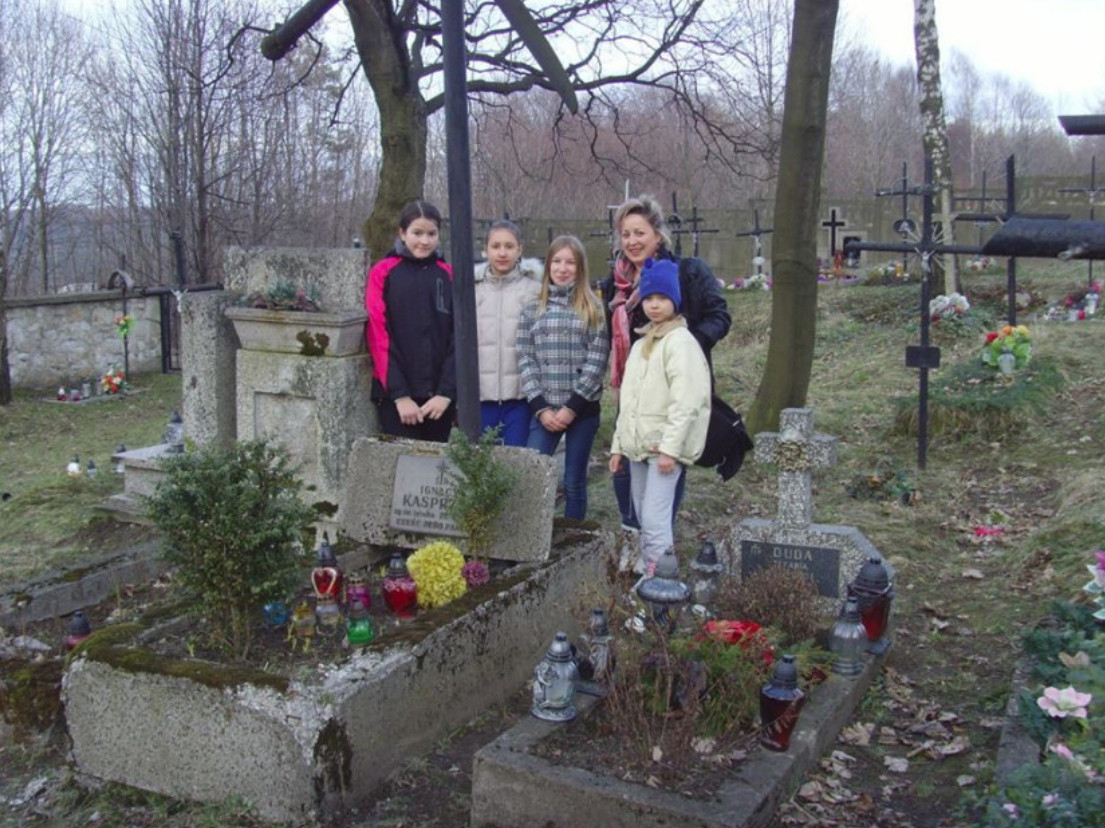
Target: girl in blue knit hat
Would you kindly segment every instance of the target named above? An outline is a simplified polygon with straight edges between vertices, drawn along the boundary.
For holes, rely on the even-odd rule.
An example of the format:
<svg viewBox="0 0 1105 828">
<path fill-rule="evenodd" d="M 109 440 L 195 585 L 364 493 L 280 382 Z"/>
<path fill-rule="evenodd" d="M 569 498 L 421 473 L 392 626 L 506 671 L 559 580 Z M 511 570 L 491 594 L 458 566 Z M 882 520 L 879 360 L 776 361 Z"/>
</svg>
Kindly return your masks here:
<svg viewBox="0 0 1105 828">
<path fill-rule="evenodd" d="M 663 551 L 674 546 L 673 522 L 676 487 L 686 465 L 692 465 L 704 450 L 711 409 L 711 379 L 706 357 L 680 312 L 681 298 L 678 264 L 664 258 L 644 264 L 637 290 L 647 323 L 636 331 L 641 334 L 628 355 L 621 384 L 620 407 L 611 449 L 610 472 L 617 472 L 624 456 L 629 462 L 632 502 L 640 524 L 638 559 L 633 568 L 639 574 L 650 574 Z"/>
</svg>

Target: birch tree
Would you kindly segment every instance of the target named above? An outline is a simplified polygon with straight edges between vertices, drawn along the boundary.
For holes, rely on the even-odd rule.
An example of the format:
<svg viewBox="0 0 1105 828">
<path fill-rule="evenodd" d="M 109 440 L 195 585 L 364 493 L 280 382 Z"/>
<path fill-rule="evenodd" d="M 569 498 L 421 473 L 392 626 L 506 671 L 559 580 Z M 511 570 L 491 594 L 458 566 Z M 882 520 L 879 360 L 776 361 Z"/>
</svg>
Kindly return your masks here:
<svg viewBox="0 0 1105 828">
<path fill-rule="evenodd" d="M 939 188 L 938 206 L 943 230 L 941 241 L 950 244 L 954 243 L 954 196 L 940 68 L 940 53 L 935 14 L 935 0 L 915 0 L 915 22 L 914 29 L 918 84 L 921 97 L 920 105 L 923 124 L 923 144 L 925 153 L 933 162 L 934 185 Z M 944 256 L 945 265 L 943 293 L 950 294 L 960 289 L 955 256 Z"/>
</svg>

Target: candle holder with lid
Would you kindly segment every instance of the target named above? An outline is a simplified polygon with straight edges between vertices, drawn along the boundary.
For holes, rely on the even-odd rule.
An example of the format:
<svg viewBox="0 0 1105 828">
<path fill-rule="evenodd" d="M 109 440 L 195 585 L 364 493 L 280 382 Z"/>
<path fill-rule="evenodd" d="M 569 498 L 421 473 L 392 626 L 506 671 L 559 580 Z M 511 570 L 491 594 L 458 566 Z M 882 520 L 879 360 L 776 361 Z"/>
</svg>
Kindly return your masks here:
<svg viewBox="0 0 1105 828">
<path fill-rule="evenodd" d="M 761 744 L 770 750 L 785 751 L 789 748 L 790 739 L 806 697 L 804 693 L 798 686 L 798 672 L 794 656 L 787 653 L 775 664 L 771 681 L 762 687 L 760 694 Z"/>
<path fill-rule="evenodd" d="M 669 547 L 661 556 L 657 563 L 652 577 L 644 580 L 637 587 L 637 595 L 651 606 L 653 620 L 662 628 L 666 628 L 669 633 L 675 630 L 682 607 L 690 597 L 691 592 L 689 587 L 679 579 L 678 562 L 673 549 Z"/>
<path fill-rule="evenodd" d="M 401 618 L 408 618 L 414 616 L 417 603 L 417 585 L 409 573 L 405 559 L 401 553 L 395 552 L 391 556 L 382 586 L 384 602 L 390 612 Z"/>
<path fill-rule="evenodd" d="M 312 570 L 311 577 L 312 585 L 317 598 L 329 597 L 336 602 L 341 601 L 344 576 L 338 564 L 334 550 L 328 541 L 328 537 L 324 533 L 323 540 L 316 553 L 317 557 L 316 565 Z"/>
<path fill-rule="evenodd" d="M 872 555 L 860 570 L 851 586 L 851 591 L 856 599 L 868 642 L 866 651 L 878 656 L 884 654 L 892 643 L 889 633 L 891 606 L 895 596 L 888 568 L 878 556 Z"/>
<path fill-rule="evenodd" d="M 689 564 L 693 573 L 692 590 L 694 604 L 705 608 L 704 614 L 710 615 L 720 590 L 720 581 L 724 566 L 719 562 L 715 545 L 709 541 L 705 541 L 702 545 L 696 558 Z"/>
<path fill-rule="evenodd" d="M 566 632 L 557 632 L 542 661 L 535 666 L 531 714 L 546 721 L 565 722 L 575 718 L 577 712 L 573 703 L 579 679 L 578 669 L 574 661 Z"/>
<path fill-rule="evenodd" d="M 849 586 L 849 595 L 833 628 L 830 641 L 830 649 L 834 655 L 831 672 L 848 677 L 855 677 L 862 672 L 864 665 L 863 655 L 867 645 L 867 632 L 862 623 L 858 604 Z"/>
</svg>

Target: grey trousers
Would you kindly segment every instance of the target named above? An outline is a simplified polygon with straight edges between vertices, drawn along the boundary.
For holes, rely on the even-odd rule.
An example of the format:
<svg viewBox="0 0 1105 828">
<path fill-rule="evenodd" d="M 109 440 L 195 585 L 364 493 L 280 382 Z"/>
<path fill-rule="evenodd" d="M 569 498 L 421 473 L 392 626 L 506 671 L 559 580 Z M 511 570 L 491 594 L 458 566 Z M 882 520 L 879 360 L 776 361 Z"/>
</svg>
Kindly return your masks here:
<svg viewBox="0 0 1105 828">
<path fill-rule="evenodd" d="M 673 472 L 665 474 L 659 471 L 657 458 L 651 458 L 647 461 L 630 461 L 631 493 L 635 512 L 641 524 L 639 539 L 640 546 L 639 565 L 643 570 L 657 562 L 665 550 L 674 545 L 673 527 L 673 511 L 676 487 L 685 470 L 683 464 L 678 464 Z"/>
</svg>

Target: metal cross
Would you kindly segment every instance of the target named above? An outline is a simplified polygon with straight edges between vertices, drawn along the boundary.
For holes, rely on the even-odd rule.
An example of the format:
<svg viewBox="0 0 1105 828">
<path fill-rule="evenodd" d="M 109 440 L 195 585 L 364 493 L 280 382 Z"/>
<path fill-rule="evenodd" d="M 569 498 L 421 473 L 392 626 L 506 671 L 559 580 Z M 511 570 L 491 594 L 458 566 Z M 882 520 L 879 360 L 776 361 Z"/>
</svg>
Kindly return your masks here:
<svg viewBox="0 0 1105 828">
<path fill-rule="evenodd" d="M 934 239 L 934 195 L 938 189 L 933 182 L 933 166 L 931 158 L 926 158 L 924 184 L 901 187 L 909 194 L 923 196 L 922 228 L 920 238 L 913 243 L 846 242 L 845 253 L 861 250 L 904 253 L 911 250 L 921 258 L 920 345 L 906 347 L 906 366 L 919 368 L 918 451 L 918 468 L 924 469 L 927 461 L 928 425 L 928 370 L 940 366 L 940 348 L 929 345 L 930 319 L 929 309 L 932 266 L 932 256 L 944 254 L 979 254 L 979 247 L 939 244 Z"/>
<path fill-rule="evenodd" d="M 718 229 L 699 228 L 699 224 L 706 220 L 698 216 L 697 206 L 692 206 L 692 217 L 684 220 L 679 214 L 676 193 L 672 192 L 672 211 L 667 220 L 673 236 L 675 248 L 673 252 L 677 256 L 682 256 L 682 245 L 681 238 L 683 234 L 691 233 L 693 242 L 693 256 L 697 257 L 699 253 L 699 238 L 701 233 L 718 233 Z M 682 229 L 683 224 L 689 224 L 691 229 Z"/>
<path fill-rule="evenodd" d="M 753 210 L 754 216 L 753 227 L 750 231 L 745 231 L 734 233 L 735 237 L 752 237 L 753 241 L 753 274 L 758 275 L 762 273 L 763 248 L 762 247 L 762 236 L 768 234 L 773 233 L 773 228 L 761 228 L 759 220 L 758 210 Z"/>
</svg>

